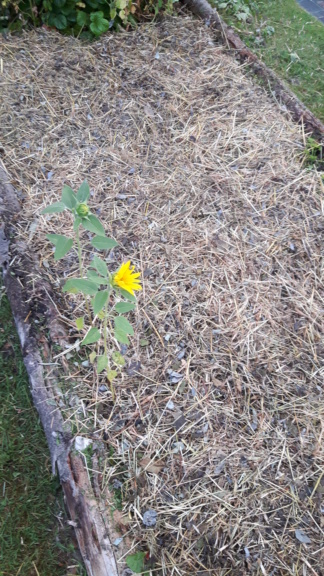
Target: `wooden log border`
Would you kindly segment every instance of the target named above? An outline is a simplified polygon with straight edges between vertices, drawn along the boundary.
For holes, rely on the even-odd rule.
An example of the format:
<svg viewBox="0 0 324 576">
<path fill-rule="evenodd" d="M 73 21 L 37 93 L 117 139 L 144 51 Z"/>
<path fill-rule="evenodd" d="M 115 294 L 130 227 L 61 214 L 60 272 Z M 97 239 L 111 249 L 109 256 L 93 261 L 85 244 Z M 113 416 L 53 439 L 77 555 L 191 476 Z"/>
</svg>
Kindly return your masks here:
<svg viewBox="0 0 324 576">
<path fill-rule="evenodd" d="M 2 269 L 3 281 L 10 303 L 21 345 L 24 363 L 28 374 L 31 394 L 45 432 L 50 452 L 53 475 L 58 471 L 66 505 L 74 527 L 80 551 L 89 576 L 119 576 L 115 555 L 108 535 L 107 519 L 101 514 L 98 501 L 95 497 L 82 455 L 74 449 L 74 440 L 64 421 L 55 399 L 55 382 L 47 380 L 40 351 L 42 347 L 37 328 L 40 322 L 47 331 L 52 342 L 65 343 L 65 330 L 59 321 L 51 286 L 42 275 L 37 263 L 25 243 L 15 240 L 15 222 L 18 222 L 21 209 L 16 193 L 4 168 L 0 165 L 0 265 Z"/>
<path fill-rule="evenodd" d="M 282 103 L 292 115 L 295 121 L 303 124 L 307 132 L 309 132 L 316 138 L 320 140 L 324 143 L 324 125 L 298 98 L 273 71 L 264 64 L 246 45 L 234 31 L 234 30 L 225 23 L 219 15 L 216 10 L 211 7 L 207 0 L 182 0 L 182 3 L 193 13 L 201 18 L 211 26 L 216 31 L 218 36 L 227 47 L 234 52 L 238 60 L 242 63 L 247 63 L 252 71 L 262 80 L 264 86 L 281 105 Z"/>
</svg>

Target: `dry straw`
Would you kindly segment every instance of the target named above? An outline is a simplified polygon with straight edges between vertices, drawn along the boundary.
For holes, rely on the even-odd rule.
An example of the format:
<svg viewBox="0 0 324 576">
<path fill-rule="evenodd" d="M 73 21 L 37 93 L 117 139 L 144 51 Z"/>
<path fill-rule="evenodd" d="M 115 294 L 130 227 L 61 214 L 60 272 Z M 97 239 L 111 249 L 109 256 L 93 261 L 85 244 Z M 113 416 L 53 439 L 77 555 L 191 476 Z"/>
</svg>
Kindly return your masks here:
<svg viewBox="0 0 324 576">
<path fill-rule="evenodd" d="M 142 272 L 145 284 L 133 322 L 137 334 L 126 353 L 127 367 L 116 386 L 117 401 L 114 406 L 104 381 L 75 358 L 60 357 L 65 373 L 60 405 L 79 434 L 100 436 L 107 444 L 96 489 L 121 484 L 123 513 L 118 516 L 119 527 L 134 550 L 146 550 L 156 559 L 154 572 L 165 575 L 322 575 L 323 522 L 320 511 L 323 488 L 323 259 L 323 186 L 317 173 L 302 166 L 303 133 L 222 48 L 214 44 L 208 28 L 191 18 L 176 18 L 118 35 L 110 35 L 89 46 L 45 30 L 2 39 L 1 120 L 4 161 L 23 199 L 25 220 L 17 222 L 17 232 L 37 255 L 44 272 L 57 288 L 57 305 L 74 343 L 74 318 L 81 315 L 81 300 L 74 296 L 63 297 L 60 287 L 62 277 L 77 274 L 77 259 L 71 255 L 55 266 L 45 232 L 58 232 L 58 216 L 40 217 L 41 209 L 58 198 L 64 182 L 75 188 L 86 177 L 93 191 L 92 206 L 120 245 L 107 259 L 112 268 L 129 258 Z M 147 510 L 158 512 L 154 528 L 144 527 L 143 516 Z M 71 221 L 64 215 L 61 232 L 66 234 Z M 106 501 L 108 518 L 112 503 Z"/>
</svg>

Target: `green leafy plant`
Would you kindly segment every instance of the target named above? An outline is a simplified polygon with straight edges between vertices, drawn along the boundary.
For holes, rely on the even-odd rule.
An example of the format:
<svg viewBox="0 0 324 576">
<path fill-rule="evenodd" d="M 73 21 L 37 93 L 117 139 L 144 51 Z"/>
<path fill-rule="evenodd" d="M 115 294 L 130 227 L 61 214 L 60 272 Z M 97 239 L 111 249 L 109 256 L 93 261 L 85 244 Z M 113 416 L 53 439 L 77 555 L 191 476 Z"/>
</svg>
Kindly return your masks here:
<svg viewBox="0 0 324 576">
<path fill-rule="evenodd" d="M 306 144 L 304 151 L 304 158 L 307 166 L 317 166 L 318 169 L 324 170 L 324 164 L 323 145 L 315 139 L 311 137 L 307 137 Z"/>
<path fill-rule="evenodd" d="M 108 340 L 111 335 L 121 344 L 129 344 L 129 337 L 135 334 L 132 326 L 124 315 L 135 309 L 136 301 L 134 291 L 141 289 L 139 274 L 134 271 L 129 262 L 122 264 L 118 270 L 112 273 L 108 269 L 106 261 L 94 253 L 87 269 L 84 268 L 82 251 L 86 247 L 96 251 L 107 251 L 119 245 L 115 240 L 106 236 L 104 228 L 100 221 L 91 211 L 88 205 L 90 194 L 88 183 L 84 181 L 76 193 L 68 186 L 63 186 L 61 200 L 48 206 L 43 210 L 41 214 L 57 214 L 67 210 L 73 215 L 73 237 L 56 234 L 47 234 L 47 238 L 54 246 L 54 261 L 61 260 L 73 247 L 77 254 L 80 278 L 68 278 L 63 287 L 63 292 L 72 293 L 81 293 L 85 299 L 87 315 L 75 319 L 77 330 L 85 333 L 80 346 L 97 345 L 97 349 L 92 352 L 89 357 L 91 362 L 95 364 L 98 374 L 105 371 L 114 397 L 113 381 L 125 362 L 123 355 L 117 350 L 111 350 L 108 345 Z M 80 228 L 95 235 L 90 240 L 81 239 Z"/>
<path fill-rule="evenodd" d="M 179 0 L 145 0 L 141 1 L 131 0 L 1 0 L 0 5 L 0 30 L 19 30 L 31 22 L 35 27 L 43 24 L 55 28 L 64 33 L 91 39 L 99 36 L 111 29 L 117 30 L 121 27 L 135 26 L 144 13 L 146 18 L 149 13 L 155 15 L 162 11 L 172 12 L 174 2 Z"/>
<path fill-rule="evenodd" d="M 225 11 L 234 16 L 237 20 L 245 22 L 252 14 L 252 6 L 255 3 L 250 0 L 212 0 L 211 4 L 215 6 L 215 8 L 221 10 Z"/>
</svg>

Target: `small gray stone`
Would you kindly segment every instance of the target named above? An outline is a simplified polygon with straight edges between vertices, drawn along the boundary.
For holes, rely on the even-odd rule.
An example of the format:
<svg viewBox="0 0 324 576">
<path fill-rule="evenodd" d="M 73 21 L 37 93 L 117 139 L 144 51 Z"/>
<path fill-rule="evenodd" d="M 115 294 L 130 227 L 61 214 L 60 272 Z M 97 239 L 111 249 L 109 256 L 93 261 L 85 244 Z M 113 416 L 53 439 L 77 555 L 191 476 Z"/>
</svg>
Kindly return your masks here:
<svg viewBox="0 0 324 576">
<path fill-rule="evenodd" d="M 157 512 L 151 509 L 150 509 L 146 511 L 143 516 L 143 524 L 148 527 L 152 527 L 155 526 L 157 519 Z"/>
</svg>

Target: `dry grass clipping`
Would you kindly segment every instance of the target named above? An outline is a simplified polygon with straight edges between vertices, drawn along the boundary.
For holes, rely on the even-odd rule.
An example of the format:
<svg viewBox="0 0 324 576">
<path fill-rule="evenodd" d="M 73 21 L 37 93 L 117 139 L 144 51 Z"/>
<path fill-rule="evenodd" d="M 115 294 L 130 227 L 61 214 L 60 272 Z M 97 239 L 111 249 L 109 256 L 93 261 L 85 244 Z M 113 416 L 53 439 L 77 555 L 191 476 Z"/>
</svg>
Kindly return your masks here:
<svg viewBox="0 0 324 576">
<path fill-rule="evenodd" d="M 74 296 L 63 298 L 59 285 L 63 275 L 77 275 L 76 257 L 68 256 L 56 267 L 44 232 L 55 232 L 59 220 L 64 234 L 70 227 L 69 217 L 39 216 L 43 206 L 59 199 L 63 182 L 76 188 L 86 177 L 93 191 L 92 206 L 121 246 L 106 257 L 112 269 L 129 256 L 144 275 L 144 289 L 133 321 L 137 334 L 126 354 L 128 365 L 116 386 L 117 400 L 114 407 L 104 381 L 74 358 L 62 385 L 61 405 L 79 433 L 103 438 L 107 445 L 107 455 L 102 456 L 96 491 L 112 485 L 121 489 L 123 513 L 119 513 L 120 530 L 130 539 L 132 550 L 147 550 L 155 561 L 153 575 L 321 575 L 323 538 L 323 400 L 323 186 L 317 173 L 301 166 L 302 134 L 277 103 L 271 101 L 220 46 L 215 45 L 207 28 L 189 17 L 141 27 L 134 32 L 108 36 L 90 46 L 45 30 L 1 40 L 3 71 L 1 78 L 1 120 L 4 161 L 25 204 L 25 220 L 17 223 L 17 233 L 26 239 L 57 290 L 57 304 L 73 338 L 75 334 L 73 318 L 82 314 L 82 303 Z M 145 528 L 141 519 L 148 508 L 158 512 L 156 527 Z M 107 516 L 113 503 L 106 499 Z"/>
</svg>

